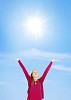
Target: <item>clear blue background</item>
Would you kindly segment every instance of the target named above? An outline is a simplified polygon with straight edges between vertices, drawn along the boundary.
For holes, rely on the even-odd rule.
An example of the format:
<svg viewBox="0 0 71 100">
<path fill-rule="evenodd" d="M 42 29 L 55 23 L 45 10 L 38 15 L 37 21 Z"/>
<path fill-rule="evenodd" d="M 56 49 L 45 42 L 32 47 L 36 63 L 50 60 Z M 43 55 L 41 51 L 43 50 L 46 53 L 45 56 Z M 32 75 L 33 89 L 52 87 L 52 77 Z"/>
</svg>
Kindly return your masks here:
<svg viewBox="0 0 71 100">
<path fill-rule="evenodd" d="M 44 71 L 46 67 L 53 58 L 59 59 L 61 61 L 53 64 L 51 69 L 48 74 L 44 83 L 44 87 L 45 95 L 44 100 L 66 100 L 71 99 L 71 0 L 0 0 L 0 100 L 26 100 L 27 94 L 27 82 L 25 77 L 20 67 L 17 62 L 17 61 L 14 60 L 14 57 L 18 57 L 20 58 L 30 74 L 33 68 L 37 69 L 39 72 L 39 76 L 41 76 Z M 21 25 L 24 21 L 26 18 L 26 16 L 34 15 L 37 13 L 42 16 L 47 20 L 47 25 L 48 27 L 42 38 L 38 40 L 28 38 L 30 37 L 24 37 L 25 32 Z"/>
</svg>

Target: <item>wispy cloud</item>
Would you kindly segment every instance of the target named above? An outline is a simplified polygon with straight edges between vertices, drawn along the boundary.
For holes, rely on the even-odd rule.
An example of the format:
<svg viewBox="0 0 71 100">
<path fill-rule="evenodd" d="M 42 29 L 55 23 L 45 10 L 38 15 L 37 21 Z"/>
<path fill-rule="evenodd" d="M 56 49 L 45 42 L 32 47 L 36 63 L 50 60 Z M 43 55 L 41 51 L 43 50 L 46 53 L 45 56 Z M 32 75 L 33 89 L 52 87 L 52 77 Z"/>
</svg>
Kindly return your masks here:
<svg viewBox="0 0 71 100">
<path fill-rule="evenodd" d="M 32 59 L 33 58 L 34 59 L 41 60 L 45 61 L 44 60 L 46 61 L 47 59 L 47 61 L 53 59 L 53 58 L 58 59 L 60 60 L 59 64 L 60 62 L 60 65 L 53 66 L 54 69 L 59 70 L 71 72 L 71 67 L 67 67 L 65 66 L 70 66 L 71 64 L 71 54 L 67 53 L 61 53 L 51 52 L 45 51 L 47 52 L 39 50 L 34 48 L 31 48 L 33 49 L 22 51 L 21 51 L 13 53 L 14 52 L 10 53 L 0 53 L 0 66 L 2 63 L 3 61 L 3 63 L 7 61 L 8 63 L 10 59 L 11 60 L 14 60 L 14 57 L 24 58 L 28 58 Z"/>
<path fill-rule="evenodd" d="M 11 81 L 0 81 L 0 86 L 8 86 L 16 84 L 15 85 L 22 83 L 26 83 L 27 80 L 25 79 L 21 79 L 23 80 Z"/>
<path fill-rule="evenodd" d="M 0 82 L 0 85 L 5 85 L 7 83 L 5 82 Z"/>
<path fill-rule="evenodd" d="M 18 51 L 20 52 L 16 51 L 18 52 L 5 53 L 0 53 L 0 58 L 10 58 L 15 56 L 19 56 L 24 57 L 24 56 L 28 57 L 32 57 L 35 58 L 33 57 L 42 58 L 55 58 L 66 59 L 68 59 L 66 58 L 71 59 L 71 54 L 69 53 L 59 53 L 46 51 L 43 51 L 33 48 L 32 49 L 23 51 Z"/>
<path fill-rule="evenodd" d="M 67 53 L 60 53 L 50 52 L 46 51 L 48 52 L 38 50 L 36 49 L 30 49 L 32 50 L 28 50 L 24 52 L 19 53 L 22 55 L 20 56 L 24 56 L 32 58 L 36 58 L 40 60 L 49 60 L 54 59 L 52 58 L 58 59 L 61 61 L 59 63 L 61 64 L 55 65 L 54 64 L 52 68 L 58 70 L 64 71 L 71 72 L 71 66 L 70 68 L 71 62 L 71 54 Z M 67 66 L 67 67 L 66 68 L 66 66 Z M 69 67 L 68 68 L 68 66 L 69 66 Z"/>
<path fill-rule="evenodd" d="M 70 72 L 71 72 L 71 67 L 66 67 L 63 65 L 55 65 L 51 67 L 54 69 L 63 71 Z"/>
<path fill-rule="evenodd" d="M 31 49 L 26 51 L 21 51 L 19 54 L 20 57 L 26 57 L 36 59 L 45 61 L 43 60 L 47 61 L 45 60 L 49 61 L 53 59 L 59 59 L 60 61 L 60 63 L 67 64 L 70 66 L 71 64 L 71 54 L 69 53 L 59 53 L 53 52 L 43 51 L 35 49 Z"/>
<path fill-rule="evenodd" d="M 70 59 L 71 61 L 71 54 L 67 53 L 58 53 L 54 52 L 42 51 L 34 48 L 29 50 L 18 52 L 18 55 L 22 56 L 25 57 L 23 56 L 29 57 L 33 57 L 34 58 L 35 57 L 45 59 L 49 58 L 53 58 L 66 59 Z"/>
</svg>

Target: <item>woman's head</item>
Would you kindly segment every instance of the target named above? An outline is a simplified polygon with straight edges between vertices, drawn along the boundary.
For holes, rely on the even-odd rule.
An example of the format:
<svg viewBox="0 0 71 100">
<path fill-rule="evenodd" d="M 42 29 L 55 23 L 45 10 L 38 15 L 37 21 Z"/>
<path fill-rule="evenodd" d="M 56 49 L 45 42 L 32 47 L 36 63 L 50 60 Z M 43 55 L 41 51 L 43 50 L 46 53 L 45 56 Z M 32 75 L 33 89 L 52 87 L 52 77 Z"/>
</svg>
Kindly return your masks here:
<svg viewBox="0 0 71 100">
<path fill-rule="evenodd" d="M 34 69 L 31 74 L 31 76 L 35 82 L 36 81 L 38 80 L 38 71 Z"/>
</svg>

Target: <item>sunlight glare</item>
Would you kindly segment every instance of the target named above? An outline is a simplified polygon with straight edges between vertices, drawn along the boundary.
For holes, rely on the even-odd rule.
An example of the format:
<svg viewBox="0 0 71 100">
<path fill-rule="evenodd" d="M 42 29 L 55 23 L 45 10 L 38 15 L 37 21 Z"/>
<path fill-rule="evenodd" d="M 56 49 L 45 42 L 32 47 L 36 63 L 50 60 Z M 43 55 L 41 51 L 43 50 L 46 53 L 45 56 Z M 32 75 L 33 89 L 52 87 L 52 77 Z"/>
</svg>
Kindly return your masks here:
<svg viewBox="0 0 71 100">
<path fill-rule="evenodd" d="M 31 16 L 33 17 L 28 17 L 25 22 L 25 26 L 24 24 L 25 28 L 25 30 L 28 36 L 29 35 L 31 37 L 35 38 L 39 38 L 43 36 L 44 25 L 44 21 L 41 17 L 37 16 Z"/>
</svg>

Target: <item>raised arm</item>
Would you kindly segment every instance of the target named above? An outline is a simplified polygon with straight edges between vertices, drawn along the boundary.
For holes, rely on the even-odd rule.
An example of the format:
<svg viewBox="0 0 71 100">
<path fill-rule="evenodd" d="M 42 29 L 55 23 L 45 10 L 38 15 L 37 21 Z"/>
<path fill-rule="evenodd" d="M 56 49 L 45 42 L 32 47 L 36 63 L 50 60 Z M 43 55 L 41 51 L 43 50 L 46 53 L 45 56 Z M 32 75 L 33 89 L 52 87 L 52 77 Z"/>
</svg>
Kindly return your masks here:
<svg viewBox="0 0 71 100">
<path fill-rule="evenodd" d="M 39 79 L 42 84 L 49 70 L 50 69 L 53 62 L 51 61 L 45 70 L 43 74 L 40 78 L 41 79 Z"/>
<path fill-rule="evenodd" d="M 45 70 L 43 74 L 40 78 L 41 79 L 39 79 L 41 83 L 43 83 L 46 76 L 51 67 L 53 62 L 56 62 L 60 60 L 57 60 L 53 59 L 49 64 Z"/>
<path fill-rule="evenodd" d="M 26 77 L 26 78 L 28 82 L 31 78 L 27 71 L 25 67 L 20 60 L 21 59 L 15 58 L 18 62 L 24 73 Z"/>
</svg>

